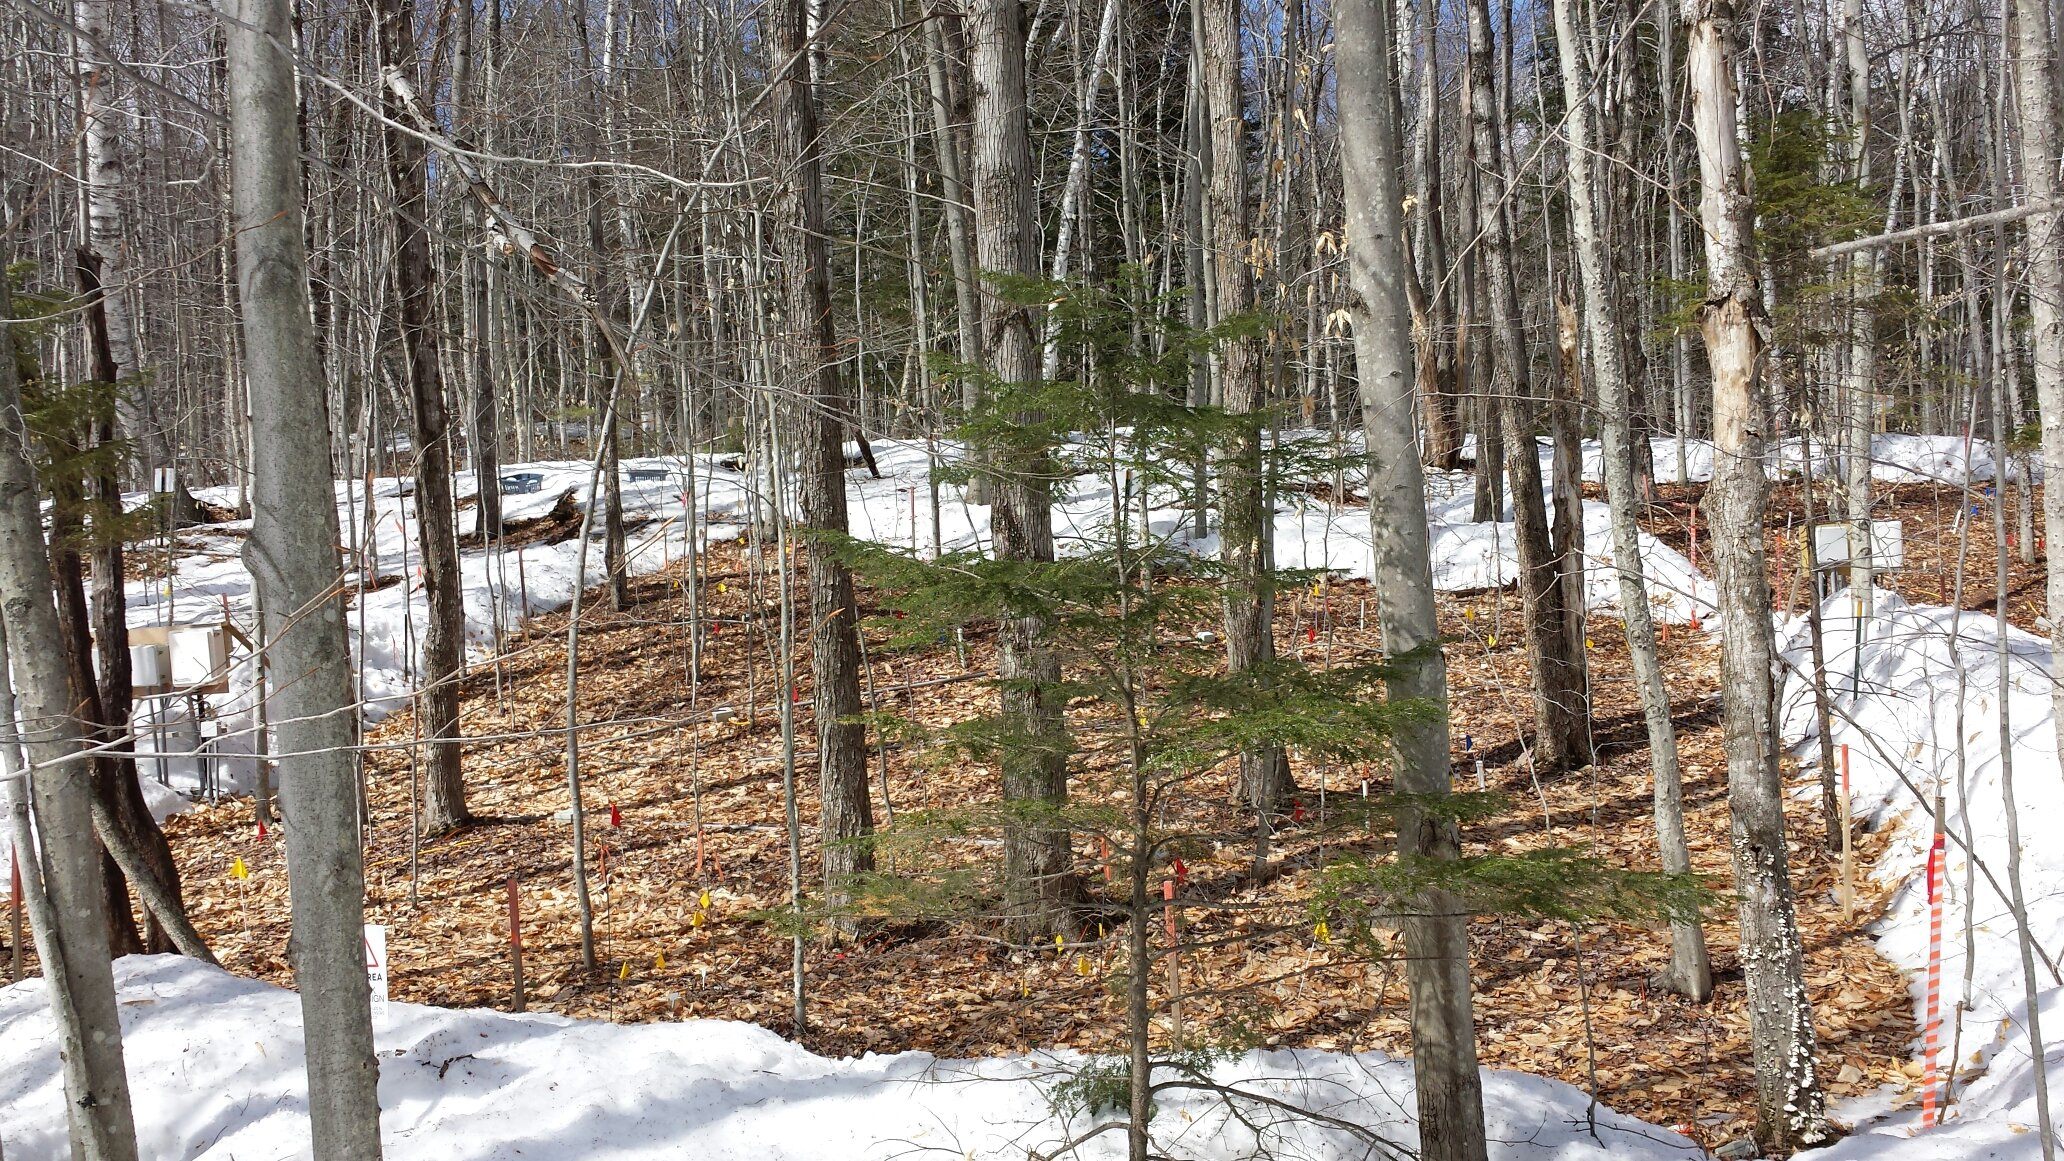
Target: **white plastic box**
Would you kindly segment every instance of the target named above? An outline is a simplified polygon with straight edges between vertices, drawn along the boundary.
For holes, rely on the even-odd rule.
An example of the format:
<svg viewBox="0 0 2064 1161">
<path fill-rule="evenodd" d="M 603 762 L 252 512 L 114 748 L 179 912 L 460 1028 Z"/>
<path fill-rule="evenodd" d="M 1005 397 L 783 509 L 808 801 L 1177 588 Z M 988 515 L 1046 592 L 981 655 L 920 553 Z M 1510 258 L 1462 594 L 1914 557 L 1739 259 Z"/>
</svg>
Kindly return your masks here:
<svg viewBox="0 0 2064 1161">
<path fill-rule="evenodd" d="M 139 690 L 157 690 L 170 684 L 171 663 L 167 646 L 160 644 L 138 644 L 130 647 L 132 688 Z"/>
<path fill-rule="evenodd" d="M 219 625 L 175 629 L 170 635 L 171 675 L 173 685 L 183 688 L 212 685 L 225 680 L 227 675 L 227 644 L 225 630 Z"/>
</svg>

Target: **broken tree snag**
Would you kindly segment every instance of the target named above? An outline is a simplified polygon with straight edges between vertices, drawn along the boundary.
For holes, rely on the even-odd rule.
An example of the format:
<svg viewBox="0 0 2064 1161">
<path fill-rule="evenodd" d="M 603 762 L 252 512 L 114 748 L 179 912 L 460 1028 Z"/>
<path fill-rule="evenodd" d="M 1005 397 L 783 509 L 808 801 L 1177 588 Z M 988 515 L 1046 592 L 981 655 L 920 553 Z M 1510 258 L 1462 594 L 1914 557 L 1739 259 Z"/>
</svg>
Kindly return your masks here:
<svg viewBox="0 0 2064 1161">
<path fill-rule="evenodd" d="M 1816 1071 L 1816 1042 L 1787 853 L 1774 707 L 1771 600 L 1761 519 L 1770 488 L 1764 465 L 1768 433 L 1761 378 L 1762 339 L 1751 206 L 1737 132 L 1733 62 L 1735 13 L 1727 0 L 1684 0 L 1683 13 L 1688 30 L 1687 54 L 1701 182 L 1700 211 L 1710 285 L 1699 319 L 1712 370 L 1715 446 L 1713 476 L 1707 499 L 1721 615 L 1723 743 L 1727 761 L 1733 859 L 1757 1093 L 1757 1139 L 1767 1149 L 1784 1153 L 1825 1138 L 1824 1098 Z"/>
</svg>

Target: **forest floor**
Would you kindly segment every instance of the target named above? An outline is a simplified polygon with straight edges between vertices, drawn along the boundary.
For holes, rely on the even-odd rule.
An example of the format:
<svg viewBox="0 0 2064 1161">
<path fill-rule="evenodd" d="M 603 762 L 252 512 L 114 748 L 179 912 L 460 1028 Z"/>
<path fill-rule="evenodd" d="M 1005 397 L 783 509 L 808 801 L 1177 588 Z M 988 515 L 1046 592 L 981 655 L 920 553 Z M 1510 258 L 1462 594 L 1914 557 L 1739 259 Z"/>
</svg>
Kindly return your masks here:
<svg viewBox="0 0 2064 1161">
<path fill-rule="evenodd" d="M 387 924 L 394 999 L 456 1007 L 510 1005 L 509 880 L 519 884 L 524 969 L 531 1009 L 620 1021 L 725 1017 L 789 1031 L 789 938 L 764 916 L 787 900 L 780 733 L 764 647 L 749 627 L 757 591 L 739 544 L 712 549 L 704 607 L 719 620 L 694 694 L 687 674 L 688 614 L 679 567 L 635 581 L 627 612 L 587 611 L 581 636 L 581 744 L 600 967 L 581 969 L 565 811 L 564 616 L 538 617 L 498 668 L 478 667 L 465 683 L 466 781 L 476 826 L 411 847 L 413 717 L 400 713 L 370 732 L 369 921 Z M 1707 924 L 1719 986 L 1713 1002 L 1695 1005 L 1649 984 L 1668 959 L 1668 933 L 1637 925 L 1481 919 L 1471 929 L 1483 1062 L 1561 1078 L 1625 1113 L 1685 1131 L 1711 1148 L 1745 1133 L 1753 1081 L 1731 905 L 1722 902 Z M 1275 832 L 1276 877 L 1252 875 L 1253 819 L 1234 802 L 1229 774 L 1174 805 L 1180 826 L 1208 835 L 1210 852 L 1188 862 L 1181 1007 L 1187 1044 L 1407 1051 L 1406 997 L 1398 963 L 1371 960 L 1315 933 L 1305 910 L 1324 857 L 1386 848 L 1386 837 L 1342 822 L 1338 804 L 1380 769 L 1299 766 L 1300 806 Z M 1015 951 L 977 921 L 879 924 L 854 943 L 808 947 L 809 1047 L 827 1055 L 919 1049 L 945 1056 L 982 1056 L 1047 1044 L 1105 1053 L 1123 1046 L 1124 1006 L 1110 985 L 1121 952 L 1101 944 Z M 1589 633 L 1598 763 L 1577 773 L 1534 778 L 1520 739 L 1529 697 L 1516 591 L 1442 595 L 1457 785 L 1472 785 L 1477 760 L 1503 808 L 1465 831 L 1472 852 L 1580 846 L 1613 866 L 1655 868 L 1647 746 L 1618 621 L 1600 617 Z M 1817 789 L 1787 766 L 1795 790 L 1790 853 L 1826 1081 L 1837 1099 L 1918 1080 L 1907 980 L 1874 950 L 1867 928 L 1889 891 L 1866 873 L 1886 834 L 1860 836 L 1860 900 L 1851 919 L 1836 902 L 1837 861 L 1825 852 Z M 167 821 L 197 923 L 229 970 L 286 984 L 288 916 L 279 830 L 260 838 L 247 801 L 227 801 Z M 1662 644 L 1676 711 L 1695 870 L 1724 892 L 1730 877 L 1716 638 L 1679 625 Z M 939 726 L 986 707 L 993 642 L 971 633 L 964 647 L 886 655 L 875 635 L 872 677 L 884 708 Z M 1378 645 L 1372 592 L 1361 582 L 1331 582 L 1320 596 L 1286 593 L 1278 612 L 1278 649 L 1323 661 L 1369 655 Z M 1931 602 L 1958 553 L 1940 513 L 1957 511 L 1957 492 L 1920 485 L 1881 489 L 1907 526 L 1907 567 L 1895 584 Z M 974 764 L 922 769 L 891 748 L 886 794 L 897 810 L 962 806 L 994 797 L 993 773 Z M 1769 516 L 1779 593 L 1797 569 L 1796 489 L 1775 493 Z M 818 866 L 808 693 L 798 711 L 805 874 Z M 1682 551 L 1696 487 L 1664 487 L 1648 529 Z M 1973 596 L 1991 591 L 1990 525 L 1979 521 L 1968 544 Z M 2016 614 L 2040 599 L 2039 574 L 2015 564 Z M 1157 979 L 1158 1041 L 1170 1037 L 1164 982 Z M 1077 846 L 1095 895 L 1097 852 Z M 972 866 L 994 858 L 972 844 L 958 852 Z M 707 720 L 716 705 L 736 707 L 730 722 Z"/>
</svg>

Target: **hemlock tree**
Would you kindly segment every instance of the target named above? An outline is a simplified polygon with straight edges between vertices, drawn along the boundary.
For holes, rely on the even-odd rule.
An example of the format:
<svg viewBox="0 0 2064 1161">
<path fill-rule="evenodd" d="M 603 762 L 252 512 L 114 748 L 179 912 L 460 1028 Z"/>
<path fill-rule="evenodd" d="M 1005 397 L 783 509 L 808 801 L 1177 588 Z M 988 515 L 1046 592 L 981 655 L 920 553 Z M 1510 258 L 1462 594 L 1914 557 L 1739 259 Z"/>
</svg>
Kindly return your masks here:
<svg viewBox="0 0 2064 1161">
<path fill-rule="evenodd" d="M 375 1161 L 381 1154 L 375 1059 L 363 946 L 364 877 L 359 842 L 357 777 L 353 755 L 356 707 L 343 617 L 337 519 L 329 468 L 326 389 L 309 309 L 296 96 L 288 8 L 284 0 L 225 0 L 233 166 L 232 187 L 240 303 L 254 438 L 253 524 L 245 555 L 262 604 L 279 744 L 280 801 L 285 823 L 293 927 L 289 946 L 304 1022 L 314 1155 L 329 1161 Z"/>
<path fill-rule="evenodd" d="M 441 835 L 471 822 L 465 799 L 459 741 L 459 683 L 463 666 L 464 616 L 452 494 L 450 426 L 440 366 L 435 277 L 428 232 L 429 203 L 425 146 L 404 128 L 410 112 L 389 85 L 382 92 L 387 118 L 382 134 L 393 207 L 393 288 L 399 314 L 398 329 L 412 405 L 415 508 L 423 588 L 429 613 L 423 637 L 420 704 L 424 738 L 428 741 L 421 823 L 425 835 Z M 414 0 L 379 0 L 377 19 L 380 65 L 413 79 L 418 69 Z"/>
<path fill-rule="evenodd" d="M 1618 576 L 1623 624 L 1649 741 L 1655 821 L 1665 871 L 1689 874 L 1690 862 L 1684 827 L 1681 778 L 1668 691 L 1663 677 L 1641 561 L 1637 512 L 1642 502 L 1636 478 L 1631 423 L 1633 400 L 1617 331 L 1610 268 L 1596 218 L 1599 197 L 1592 164 L 1593 140 L 1589 81 L 1583 57 L 1592 38 L 1588 29 L 1579 30 L 1571 0 L 1555 0 L 1553 7 L 1565 105 L 1570 216 L 1601 424 L 1601 459 L 1609 503 L 1614 565 Z M 1698 1002 L 1709 998 L 1712 988 L 1710 963 L 1702 929 L 1695 923 L 1672 926 L 1672 962 L 1665 975 L 1666 986 Z"/>
<path fill-rule="evenodd" d="M 1023 0 L 971 0 L 968 11 L 972 52 L 973 138 L 971 173 L 978 265 L 986 275 L 981 308 L 983 377 L 998 391 L 1037 383 L 1040 371 L 1039 329 L 1031 305 L 1002 293 L 998 279 L 1037 279 L 1036 194 L 1026 93 L 1026 27 Z M 1047 627 L 1037 613 L 1004 614 L 999 631 L 998 668 L 1000 708 L 1005 719 L 1027 744 L 1010 748 L 1001 765 L 1005 802 L 1022 807 L 1023 819 L 1004 833 L 1006 888 L 1013 898 L 1013 928 L 1028 940 L 1072 925 L 1071 908 L 1080 893 L 1070 863 L 1070 837 L 1065 827 L 1040 822 L 1066 804 L 1068 740 L 1058 662 L 1045 639 Z M 1054 560 L 1051 505 L 1053 467 L 1048 447 L 1013 439 L 1008 446 L 982 449 L 991 476 L 993 548 L 998 559 L 1036 565 Z M 1042 421 L 1035 411 L 1020 416 L 1024 429 L 1037 430 Z"/>
<path fill-rule="evenodd" d="M 845 535 L 848 525 L 842 422 L 848 412 L 833 327 L 825 234 L 816 89 L 807 57 L 805 0 L 779 0 L 773 15 L 773 45 L 781 72 L 774 87 L 774 121 L 783 170 L 778 209 L 787 315 L 783 321 L 791 435 L 801 524 L 805 534 Z M 872 869 L 872 857 L 863 840 L 873 829 L 862 709 L 856 599 L 850 571 L 833 552 L 810 551 L 808 558 L 810 645 L 820 781 L 822 869 L 827 890 L 854 873 Z"/>
<path fill-rule="evenodd" d="M 53 586 L 22 401 L 4 256 L 0 256 L 0 616 L 5 622 L 11 680 L 19 695 L 30 790 L 40 842 L 38 870 L 58 922 L 36 924 L 35 938 L 59 1034 L 71 1153 L 75 1161 L 136 1161 L 138 1156 L 110 958 L 100 861 L 91 818 L 91 765 L 82 753 L 92 725 L 79 717 L 65 661 L 66 651 L 51 595 Z M 4 724 L 11 746 L 14 722 Z"/>
<path fill-rule="evenodd" d="M 1434 800 L 1451 792 L 1446 720 L 1446 674 L 1435 610 L 1423 473 L 1415 437 L 1413 385 L 1415 366 L 1404 281 L 1406 274 L 1388 17 L 1379 0 L 1341 0 L 1335 14 L 1344 198 L 1357 373 L 1369 470 L 1372 584 L 1382 595 L 1378 611 L 1384 646 L 1400 670 L 1387 682 L 1392 697 L 1420 699 L 1434 710 L 1431 719 L 1398 731 L 1397 791 Z M 1487 1149 L 1473 1018 L 1467 916 L 1444 891 L 1427 891 L 1403 921 L 1422 1152 L 1427 1161 L 1483 1161 Z M 1459 829 L 1452 818 L 1420 810 L 1399 818 L 1399 853 L 1435 862 L 1459 859 Z"/>
<path fill-rule="evenodd" d="M 1052 948 L 1082 976 L 1102 975 L 1124 1013 L 1126 1052 L 1088 1060 L 1052 1092 L 1063 1122 L 1085 1113 L 1099 1122 L 1044 1154 L 1055 1156 L 1122 1127 L 1132 1161 L 1156 1157 L 1150 1127 L 1162 1095 L 1206 1093 L 1224 1101 L 1232 1117 L 1251 1104 L 1351 1133 L 1380 1157 L 1403 1152 L 1394 1141 L 1325 1114 L 1287 1108 L 1261 1092 L 1212 1080 L 1213 1060 L 1261 1044 L 1262 1031 L 1237 1013 L 1184 1022 L 1181 957 L 1201 946 L 1273 946 L 1307 937 L 1363 962 L 1404 958 L 1409 973 L 1434 944 L 1426 929 L 1467 933 L 1461 917 L 1481 912 L 1563 919 L 1606 913 L 1644 920 L 1695 915 L 1707 894 L 1687 876 L 1615 871 L 1568 850 L 1461 858 L 1451 841 L 1460 819 L 1497 810 L 1496 795 L 1447 795 L 1441 755 L 1438 789 L 1405 764 L 1405 743 L 1441 748 L 1439 653 L 1287 659 L 1234 670 L 1193 631 L 1222 613 L 1230 569 L 1190 556 L 1137 517 L 1140 494 L 1162 511 L 1186 509 L 1194 458 L 1249 427 L 1248 417 L 1176 401 L 1194 357 L 1220 336 L 1188 332 L 1143 292 L 1137 268 L 1126 268 L 1114 285 L 1016 283 L 1012 296 L 1051 308 L 1060 378 L 998 391 L 973 429 L 1004 428 L 1032 409 L 1048 427 L 1024 438 L 1054 445 L 1072 431 L 1056 465 L 1084 494 L 1106 488 L 1110 504 L 1061 561 L 1026 564 L 965 549 L 928 562 L 916 553 L 847 538 L 829 542 L 871 577 L 894 614 L 890 647 L 935 648 L 941 632 L 990 618 L 998 606 L 1042 617 L 1077 715 L 1071 761 L 1083 793 L 1059 812 L 1070 830 L 1095 840 L 1105 875 L 1084 894 L 1097 928 Z M 1306 833 L 1334 851 L 1314 892 L 1271 901 L 1228 890 L 1222 860 L 1197 884 L 1184 881 L 1213 849 L 1182 807 L 1241 776 L 1242 754 L 1288 747 L 1335 774 L 1371 761 L 1397 769 L 1396 793 L 1340 798 Z M 1012 825 L 1008 804 L 902 811 L 880 837 L 887 872 L 858 878 L 850 894 L 861 911 L 950 922 L 979 916 L 1009 898 L 965 865 L 965 841 Z M 1415 1000 L 1415 1054 L 1436 1114 L 1421 1127 L 1424 1157 L 1483 1157 L 1478 1075 L 1465 1015 L 1459 1040 Z M 1026 741 L 999 713 L 936 729 L 890 715 L 875 719 L 935 767 L 1001 762 Z M 1410 348 L 1400 342 L 1399 413 L 1410 472 Z M 1242 986 L 1216 978 L 1198 988 L 1239 1013 Z M 1468 997 L 1466 956 L 1435 963 L 1434 973 L 1460 973 L 1458 996 Z M 1476 1117 L 1446 1115 L 1447 1101 L 1474 1093 Z M 1395 858 L 1388 851 L 1386 823 L 1399 827 Z M 1404 947 L 1377 927 L 1402 924 Z"/>
<path fill-rule="evenodd" d="M 1705 242 L 1709 286 L 1698 317 L 1713 377 L 1714 469 L 1706 501 L 1721 603 L 1723 724 L 1731 813 L 1731 839 L 1757 1087 L 1758 1141 L 1768 1149 L 1787 1152 L 1824 1138 L 1824 1100 L 1816 1074 L 1815 1039 L 1789 871 L 1775 715 L 1774 646 L 1762 521 L 1769 488 L 1765 467 L 1769 417 L 1761 375 L 1763 343 L 1752 206 L 1737 133 L 1734 46 L 1736 13 L 1728 0 L 1684 0 L 1682 11 L 1688 30 L 1686 57 L 1700 174 L 1700 215 Z"/>
</svg>

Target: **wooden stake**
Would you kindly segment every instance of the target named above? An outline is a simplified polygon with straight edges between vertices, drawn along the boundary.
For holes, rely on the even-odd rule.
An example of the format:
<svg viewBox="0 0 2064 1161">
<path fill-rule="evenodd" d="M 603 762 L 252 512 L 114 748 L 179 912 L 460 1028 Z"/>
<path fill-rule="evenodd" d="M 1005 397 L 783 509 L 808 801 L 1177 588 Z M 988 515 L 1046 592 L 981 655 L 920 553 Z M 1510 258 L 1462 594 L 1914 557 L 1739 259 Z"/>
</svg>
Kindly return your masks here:
<svg viewBox="0 0 2064 1161">
<path fill-rule="evenodd" d="M 520 899 L 517 876 L 511 875 L 507 880 L 508 933 L 512 979 L 512 995 L 511 1012 L 521 1013 L 526 1010 L 526 994 L 524 981 L 520 916 Z"/>
<path fill-rule="evenodd" d="M 1182 996 L 1177 923 L 1173 907 L 1175 885 L 1172 879 L 1164 879 L 1162 886 L 1164 905 L 1164 926 L 1169 939 L 1168 974 L 1172 1039 L 1176 1049 L 1181 1050 L 1183 1039 L 1181 1000 Z"/>
<path fill-rule="evenodd" d="M 1841 882 L 1840 897 L 1845 923 L 1853 919 L 1855 893 L 1853 874 L 1850 780 L 1850 748 L 1845 742 L 1840 748 L 1840 769 L 1841 791 L 1839 802 L 1841 814 L 1841 849 L 1840 860 Z"/>
<path fill-rule="evenodd" d="M 23 972 L 23 885 L 19 863 L 19 848 L 11 850 L 10 934 L 11 964 L 10 982 L 20 982 Z"/>
<path fill-rule="evenodd" d="M 527 645 L 529 622 L 527 579 L 524 565 L 525 553 L 520 548 L 517 553 L 519 580 L 519 593 L 521 604 L 521 613 L 518 624 L 521 643 Z"/>
</svg>

